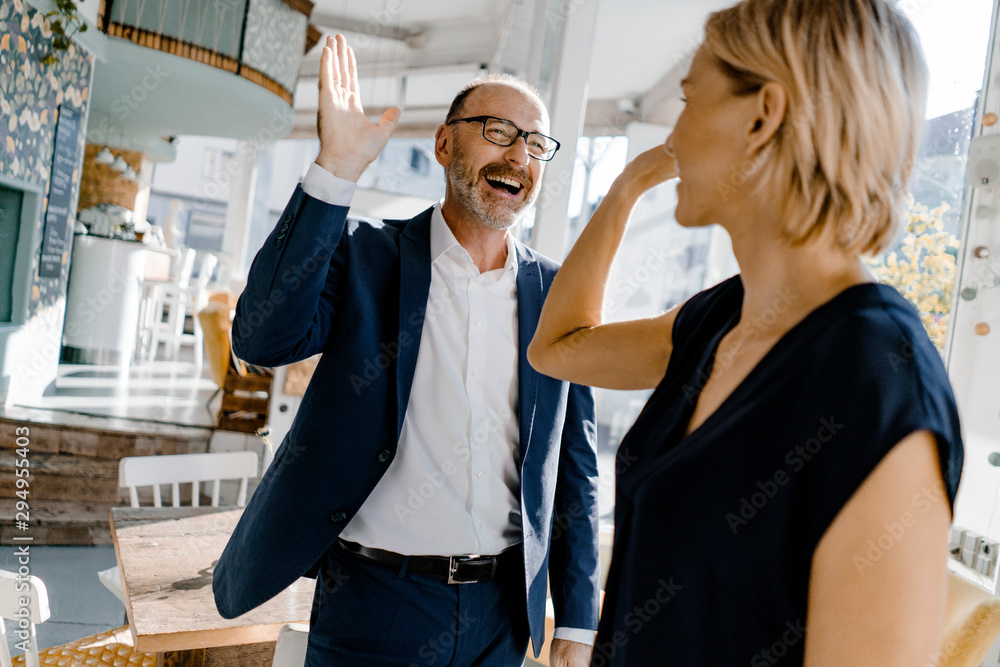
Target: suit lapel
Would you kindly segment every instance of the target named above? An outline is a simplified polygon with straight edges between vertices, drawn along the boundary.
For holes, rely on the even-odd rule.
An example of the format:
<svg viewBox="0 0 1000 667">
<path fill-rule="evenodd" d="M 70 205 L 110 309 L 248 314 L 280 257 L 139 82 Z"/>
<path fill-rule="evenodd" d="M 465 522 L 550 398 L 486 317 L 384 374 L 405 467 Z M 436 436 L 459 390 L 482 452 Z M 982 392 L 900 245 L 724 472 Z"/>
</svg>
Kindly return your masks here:
<svg viewBox="0 0 1000 667">
<path fill-rule="evenodd" d="M 397 439 L 401 430 L 414 376 L 427 303 L 431 278 L 430 243 L 430 224 L 433 209 L 428 209 L 408 222 L 400 235 L 399 246 L 400 257 L 399 352 L 396 367 L 397 416 Z"/>
<path fill-rule="evenodd" d="M 531 437 L 536 402 L 538 374 L 528 362 L 526 352 L 537 326 L 543 299 L 543 286 L 541 269 L 531 250 L 520 243 L 516 243 L 518 255 L 517 291 L 518 339 L 518 400 L 520 465 L 523 465 Z"/>
</svg>

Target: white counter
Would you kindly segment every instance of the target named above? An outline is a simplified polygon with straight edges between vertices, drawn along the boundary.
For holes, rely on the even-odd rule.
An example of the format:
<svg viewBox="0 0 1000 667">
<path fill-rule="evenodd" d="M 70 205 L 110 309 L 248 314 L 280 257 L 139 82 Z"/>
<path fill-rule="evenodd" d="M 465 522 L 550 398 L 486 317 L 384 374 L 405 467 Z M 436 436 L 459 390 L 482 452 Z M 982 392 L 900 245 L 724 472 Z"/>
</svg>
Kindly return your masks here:
<svg viewBox="0 0 1000 667">
<path fill-rule="evenodd" d="M 74 241 L 67 295 L 67 307 L 63 336 L 62 361 L 73 363 L 114 364 L 127 366 L 131 361 L 135 343 L 146 262 L 147 248 L 142 243 L 84 235 L 76 235 Z"/>
</svg>

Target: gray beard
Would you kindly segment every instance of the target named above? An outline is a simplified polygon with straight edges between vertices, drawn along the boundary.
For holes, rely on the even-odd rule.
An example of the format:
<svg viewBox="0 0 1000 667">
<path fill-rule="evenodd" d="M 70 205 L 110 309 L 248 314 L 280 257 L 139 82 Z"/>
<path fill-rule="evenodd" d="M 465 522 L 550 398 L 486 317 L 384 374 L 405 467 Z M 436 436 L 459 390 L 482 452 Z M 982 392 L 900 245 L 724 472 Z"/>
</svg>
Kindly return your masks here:
<svg viewBox="0 0 1000 667">
<path fill-rule="evenodd" d="M 461 178 L 455 181 L 455 190 L 458 197 L 468 210 L 472 211 L 479 220 L 486 226 L 494 230 L 504 231 L 512 227 L 519 221 L 523 214 L 523 210 L 515 211 L 486 200 L 478 190 L 469 182 Z"/>
<path fill-rule="evenodd" d="M 533 185 L 533 189 L 519 209 L 513 209 L 498 201 L 490 201 L 475 185 L 478 175 L 468 168 L 464 153 L 457 153 L 449 170 L 449 177 L 452 173 L 455 177 L 452 182 L 456 195 L 469 211 L 473 212 L 485 226 L 495 230 L 502 231 L 508 230 L 519 222 L 528 208 L 534 203 L 538 193 L 538 188 Z"/>
</svg>

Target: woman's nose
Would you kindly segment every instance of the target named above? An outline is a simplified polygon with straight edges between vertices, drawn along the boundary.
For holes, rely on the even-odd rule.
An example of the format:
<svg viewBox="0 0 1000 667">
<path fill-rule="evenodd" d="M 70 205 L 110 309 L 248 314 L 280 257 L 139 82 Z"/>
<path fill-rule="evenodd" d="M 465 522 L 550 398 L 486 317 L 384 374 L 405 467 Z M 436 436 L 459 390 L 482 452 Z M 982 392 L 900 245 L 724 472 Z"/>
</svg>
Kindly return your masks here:
<svg viewBox="0 0 1000 667">
<path fill-rule="evenodd" d="M 667 138 L 665 142 L 666 151 L 668 155 L 672 157 L 676 157 L 674 153 L 673 140 L 673 132 Z"/>
</svg>

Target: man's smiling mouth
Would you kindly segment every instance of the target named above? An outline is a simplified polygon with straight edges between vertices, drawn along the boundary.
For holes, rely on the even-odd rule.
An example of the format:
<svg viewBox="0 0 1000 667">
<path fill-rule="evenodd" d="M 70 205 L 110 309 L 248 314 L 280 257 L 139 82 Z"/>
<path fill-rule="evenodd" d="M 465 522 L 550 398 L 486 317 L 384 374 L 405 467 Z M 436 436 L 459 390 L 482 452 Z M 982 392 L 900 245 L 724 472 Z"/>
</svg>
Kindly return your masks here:
<svg viewBox="0 0 1000 667">
<path fill-rule="evenodd" d="M 505 176 L 484 177 L 485 179 L 493 189 L 511 196 L 518 196 L 524 188 L 520 182 L 513 178 Z"/>
</svg>

